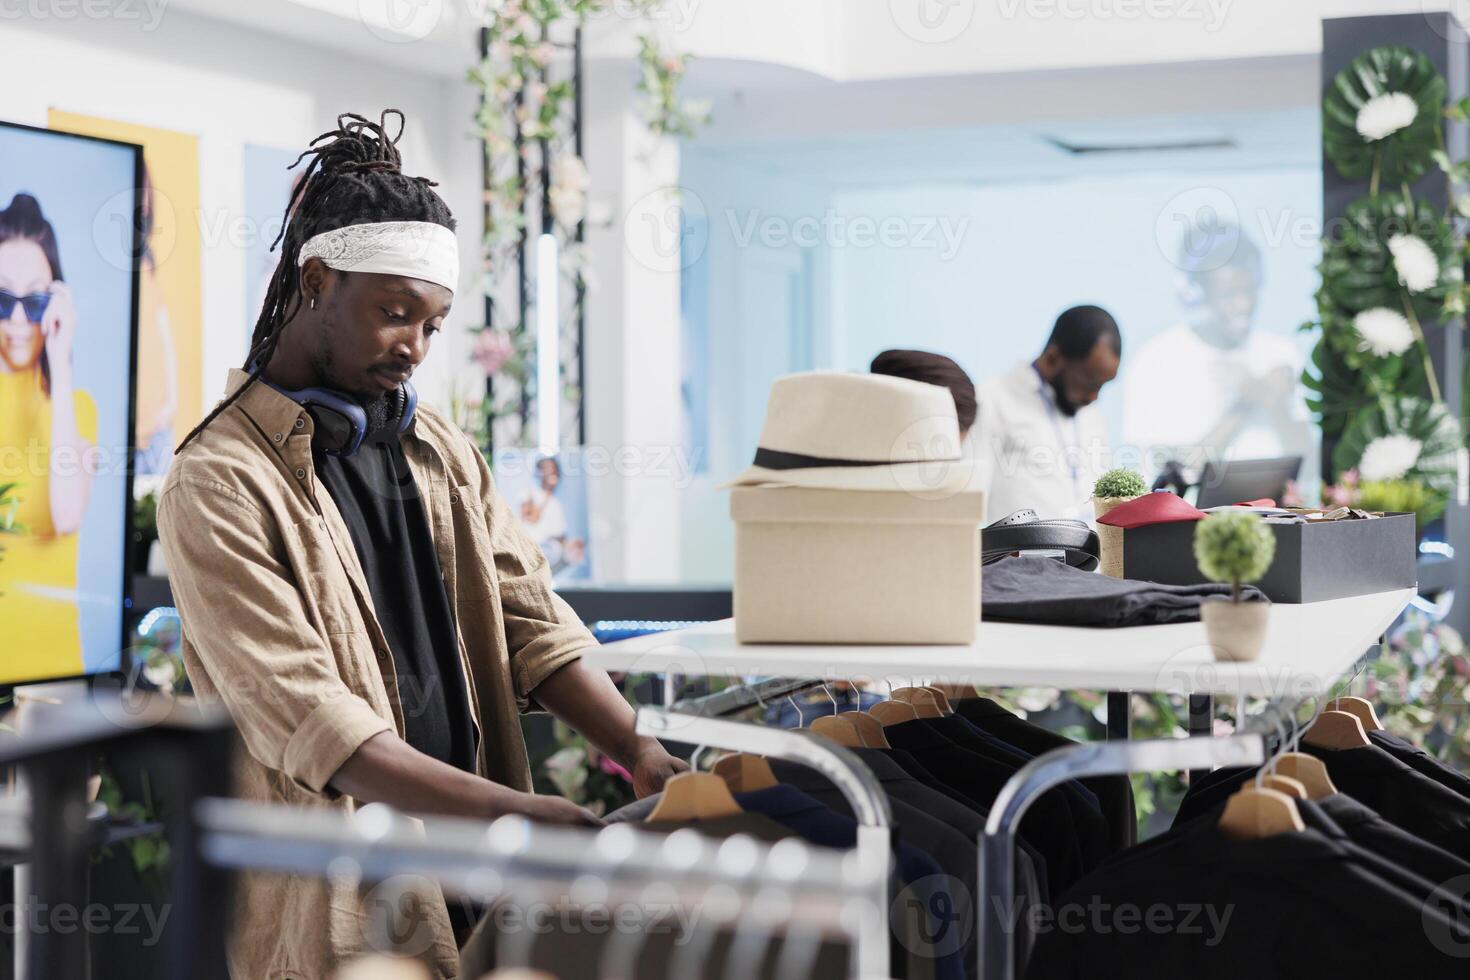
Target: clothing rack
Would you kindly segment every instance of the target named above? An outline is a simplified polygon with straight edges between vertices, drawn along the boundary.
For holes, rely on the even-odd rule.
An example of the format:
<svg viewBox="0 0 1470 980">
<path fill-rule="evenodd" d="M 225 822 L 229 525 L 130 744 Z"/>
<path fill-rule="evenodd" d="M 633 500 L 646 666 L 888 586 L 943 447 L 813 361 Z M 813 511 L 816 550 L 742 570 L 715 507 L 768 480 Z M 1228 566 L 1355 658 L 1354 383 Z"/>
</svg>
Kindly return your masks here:
<svg viewBox="0 0 1470 980">
<path fill-rule="evenodd" d="M 202 854 L 215 866 L 335 877 L 346 873 L 361 881 L 386 881 L 400 874 L 436 879 L 449 892 L 487 901 L 512 895 L 512 890 L 566 889 L 574 881 L 598 880 L 598 903 L 641 905 L 651 880 L 670 887 L 681 905 L 705 903 L 715 888 L 725 904 L 733 894 L 740 902 L 726 917 L 759 916 L 775 885 L 788 896 L 780 923 L 772 923 L 771 934 L 786 929 L 807 936 L 841 935 L 857 949 L 866 920 L 856 895 L 870 894 L 887 877 L 840 852 L 788 840 L 769 845 L 745 839 L 717 840 L 687 829 L 669 835 L 638 831 L 634 825 L 614 825 L 598 830 L 542 825 L 511 815 L 492 822 L 447 818 L 411 818 L 382 805 L 370 805 L 350 815 L 226 799 L 208 799 L 197 804 L 193 816 L 202 831 Z M 406 934 L 397 922 L 383 934 Z M 398 911 L 398 902 L 388 902 L 387 910 Z"/>
<path fill-rule="evenodd" d="M 195 800 L 228 792 L 233 729 L 223 711 L 206 710 L 159 698 L 94 688 L 85 695 L 55 704 L 28 704 L 21 737 L 0 740 L 0 768 L 13 766 L 19 771 L 21 792 L 0 810 L 0 839 L 25 845 L 27 863 L 15 865 L 15 909 L 86 906 L 87 876 L 97 832 L 79 817 L 86 809 L 84 794 L 89 763 L 99 748 L 127 745 L 157 762 L 154 789 L 184 813 Z M 176 975 L 209 980 L 227 978 L 223 947 L 226 911 L 216 897 L 229 893 L 222 875 L 200 860 L 194 821 L 179 819 L 165 826 L 171 851 L 169 928 L 164 932 L 164 955 Z M 88 931 L 44 929 L 30 934 L 24 927 L 28 917 L 16 914 L 16 980 L 45 980 L 86 975 Z"/>
<path fill-rule="evenodd" d="M 1206 769 L 1217 766 L 1245 766 L 1262 764 L 1266 756 L 1265 735 L 1252 733 L 1222 737 L 1164 739 L 1089 743 L 1056 749 L 1035 758 L 1018 770 L 1000 791 L 989 814 L 980 843 L 979 976 L 985 980 L 1015 980 L 1016 940 L 1010 915 L 1015 875 L 1015 837 L 1021 820 L 1032 804 L 1044 793 L 1071 780 L 1095 776 L 1167 770 Z"/>
<path fill-rule="evenodd" d="M 721 691 L 706 695 L 678 700 L 668 706 L 668 710 L 681 714 L 714 717 L 723 717 L 821 686 L 825 683 L 822 679 L 810 678 L 773 677 L 750 683 L 738 683 Z"/>
<path fill-rule="evenodd" d="M 888 875 L 893 845 L 892 816 L 887 797 L 871 771 L 851 751 L 809 732 L 753 725 L 640 707 L 636 724 L 638 734 L 788 760 L 814 768 L 833 783 L 849 802 L 858 825 L 855 853 L 865 875 L 875 877 L 867 892 L 870 900 L 862 906 L 863 921 L 854 948 L 853 966 L 857 977 L 887 976 L 889 971 L 889 922 Z"/>
</svg>

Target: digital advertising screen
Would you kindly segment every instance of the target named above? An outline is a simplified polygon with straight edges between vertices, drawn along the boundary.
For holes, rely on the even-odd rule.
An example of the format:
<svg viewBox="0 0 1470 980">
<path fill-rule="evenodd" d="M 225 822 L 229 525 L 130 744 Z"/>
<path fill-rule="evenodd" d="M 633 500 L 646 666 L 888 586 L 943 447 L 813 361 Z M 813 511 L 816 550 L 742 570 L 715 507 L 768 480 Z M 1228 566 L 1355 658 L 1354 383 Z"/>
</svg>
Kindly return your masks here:
<svg viewBox="0 0 1470 980">
<path fill-rule="evenodd" d="M 0 122 L 0 625 L 0 686 L 121 670 L 128 583 L 131 442 L 136 341 L 138 220 L 142 165 L 138 146 Z"/>
</svg>

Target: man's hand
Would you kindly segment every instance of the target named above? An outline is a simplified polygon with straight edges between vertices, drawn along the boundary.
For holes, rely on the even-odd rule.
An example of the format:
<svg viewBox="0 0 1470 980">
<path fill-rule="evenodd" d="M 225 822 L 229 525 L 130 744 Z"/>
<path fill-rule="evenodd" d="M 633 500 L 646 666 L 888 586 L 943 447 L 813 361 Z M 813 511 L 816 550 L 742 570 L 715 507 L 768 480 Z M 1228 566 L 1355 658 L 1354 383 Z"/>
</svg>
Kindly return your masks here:
<svg viewBox="0 0 1470 980">
<path fill-rule="evenodd" d="M 561 797 L 526 793 L 523 799 L 512 810 L 538 823 L 558 824 L 578 826 L 603 827 L 605 822 L 585 809 Z"/>
<path fill-rule="evenodd" d="M 648 738 L 638 751 L 631 770 L 635 795 L 640 799 L 661 791 L 669 778 L 680 773 L 689 771 L 689 764 L 670 755 L 656 739 Z"/>
<path fill-rule="evenodd" d="M 589 667 L 583 660 L 577 660 L 562 667 L 536 687 L 534 695 L 541 705 L 588 739 L 599 750 L 633 774 L 635 792 L 639 799 L 660 791 L 668 778 L 688 769 L 687 765 L 671 756 L 655 738 L 636 735 L 636 714 L 606 672 Z"/>
</svg>

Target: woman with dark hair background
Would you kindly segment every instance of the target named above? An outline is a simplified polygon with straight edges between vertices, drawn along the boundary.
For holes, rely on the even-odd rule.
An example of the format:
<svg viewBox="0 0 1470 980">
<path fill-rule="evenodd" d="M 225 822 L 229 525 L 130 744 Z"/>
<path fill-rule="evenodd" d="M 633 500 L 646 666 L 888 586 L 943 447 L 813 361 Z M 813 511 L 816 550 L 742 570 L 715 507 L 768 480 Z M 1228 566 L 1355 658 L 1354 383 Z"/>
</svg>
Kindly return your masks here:
<svg viewBox="0 0 1470 980">
<path fill-rule="evenodd" d="M 13 483 L 14 510 L 0 516 L 22 533 L 7 537 L 0 561 L 0 622 L 25 645 L 19 654 L 35 678 L 80 673 L 81 656 L 77 600 L 77 536 L 86 509 L 92 476 L 87 451 L 96 438 L 96 408 L 90 396 L 73 388 L 72 352 L 78 318 L 62 271 L 56 234 L 33 196 L 21 192 L 0 213 L 0 485 Z"/>
<path fill-rule="evenodd" d="M 961 438 L 967 436 L 977 417 L 977 402 L 974 383 L 966 372 L 952 359 L 944 355 L 925 351 L 901 349 L 892 349 L 880 352 L 870 364 L 870 373 L 909 379 L 949 388 L 954 399 Z"/>
</svg>

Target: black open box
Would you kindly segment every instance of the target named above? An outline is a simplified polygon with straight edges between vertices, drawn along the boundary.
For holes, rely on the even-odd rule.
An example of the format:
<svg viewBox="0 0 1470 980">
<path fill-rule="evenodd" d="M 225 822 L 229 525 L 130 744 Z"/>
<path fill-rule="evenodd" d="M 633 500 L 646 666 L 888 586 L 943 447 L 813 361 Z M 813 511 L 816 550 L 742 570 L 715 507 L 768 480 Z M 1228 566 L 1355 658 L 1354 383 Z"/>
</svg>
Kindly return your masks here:
<svg viewBox="0 0 1470 980">
<path fill-rule="evenodd" d="M 1276 539 L 1276 554 L 1264 577 L 1255 584 L 1274 602 L 1301 603 L 1409 588 L 1416 585 L 1416 531 L 1414 514 L 1390 513 L 1376 519 L 1269 525 Z M 1123 532 L 1124 577 L 1168 584 L 1196 584 L 1206 581 L 1196 562 L 1193 549 L 1194 520 L 1131 528 Z"/>
</svg>

